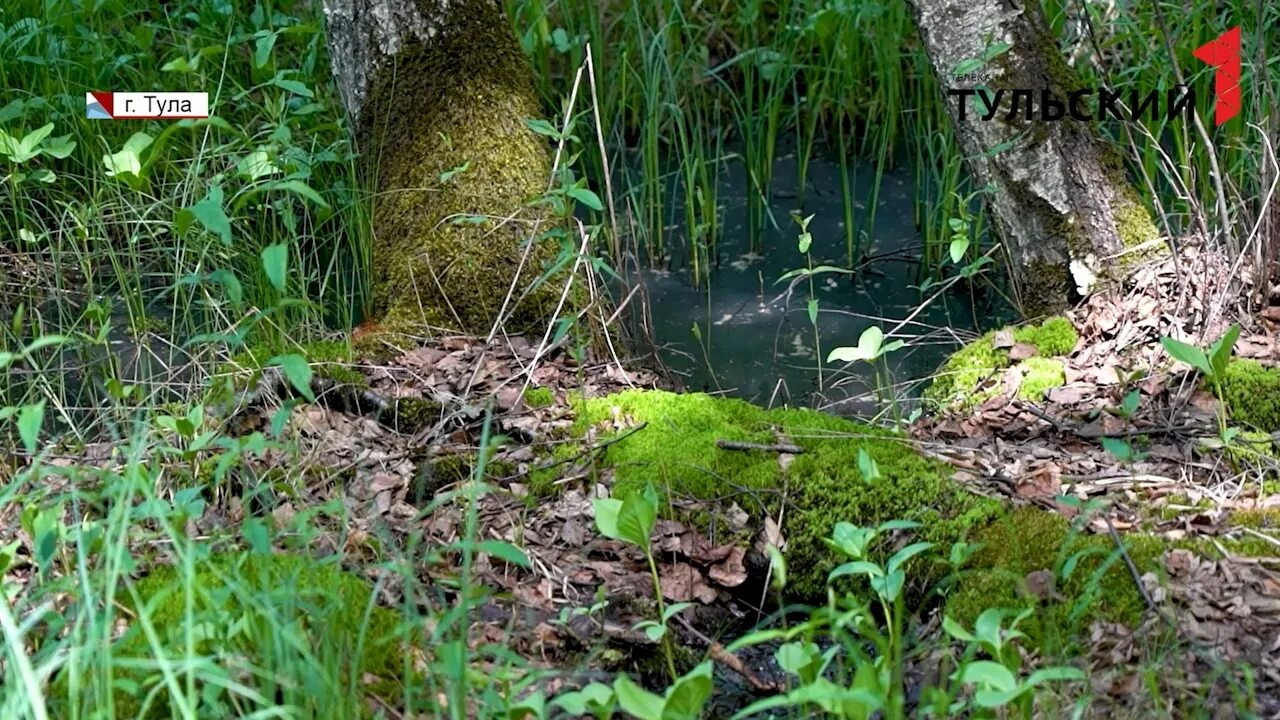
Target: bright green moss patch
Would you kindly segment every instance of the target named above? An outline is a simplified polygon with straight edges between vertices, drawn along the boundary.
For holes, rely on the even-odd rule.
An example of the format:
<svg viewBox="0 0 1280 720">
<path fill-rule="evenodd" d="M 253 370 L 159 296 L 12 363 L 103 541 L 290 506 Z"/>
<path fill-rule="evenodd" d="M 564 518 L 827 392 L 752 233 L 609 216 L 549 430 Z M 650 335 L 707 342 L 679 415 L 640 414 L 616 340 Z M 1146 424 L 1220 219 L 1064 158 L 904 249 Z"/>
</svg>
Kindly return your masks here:
<svg viewBox="0 0 1280 720">
<path fill-rule="evenodd" d="M 158 646 L 148 638 L 139 620 L 132 619 L 124 636 L 115 644 L 117 717 L 168 717 L 170 713 L 163 689 L 145 714 L 139 699 L 164 681 L 160 671 L 124 670 L 124 659 L 155 659 L 161 650 L 173 661 L 185 656 L 188 630 L 196 644 L 193 653 L 205 657 L 234 658 L 238 666 L 256 669 L 241 678 L 269 700 L 275 697 L 278 688 L 296 688 L 287 698 L 295 704 L 311 705 L 303 713 L 325 717 L 339 710 L 338 702 L 352 706 L 344 716 L 359 716 L 365 691 L 393 698 L 403 672 L 402 620 L 398 613 L 373 604 L 370 584 L 332 564 L 301 555 L 219 554 L 198 563 L 192 579 L 185 579 L 180 568 L 159 566 L 136 585 L 140 607 L 125 593 L 131 616 L 145 615 L 157 636 Z M 208 686 L 201 697 L 222 695 L 222 691 Z M 348 693 L 349 682 L 359 688 L 355 694 Z M 137 693 L 120 690 L 137 685 Z"/>
<path fill-rule="evenodd" d="M 978 405 L 993 395 L 993 389 L 979 390 L 979 385 L 997 371 L 1007 367 L 1010 362 L 1007 353 L 993 347 L 994 332 L 990 332 L 950 355 L 931 384 L 924 392 L 924 397 L 943 407 L 963 409 Z"/>
<path fill-rule="evenodd" d="M 1066 382 L 1064 365 L 1060 360 L 1040 357 L 1033 357 L 1023 361 L 1020 365 L 1025 373 L 1018 391 L 1018 397 L 1032 401 L 1041 401 L 1049 389 L 1062 386 Z"/>
<path fill-rule="evenodd" d="M 526 405 L 532 408 L 547 407 L 555 403 L 555 397 L 553 392 L 550 388 L 530 386 L 524 390 L 522 397 Z"/>
<path fill-rule="evenodd" d="M 1028 326 L 1016 329 L 1014 335 L 1015 341 L 1035 345 L 1041 356 L 1048 357 L 1070 354 L 1079 338 L 1078 334 L 1070 321 L 1066 317 L 1058 316 L 1044 321 L 1039 325 Z"/>
<path fill-rule="evenodd" d="M 871 526 L 894 518 L 921 521 L 920 535 L 945 547 L 964 538 L 969 529 L 1000 513 L 1000 503 L 972 495 L 950 480 L 944 466 L 919 455 L 893 433 L 822 413 L 798 409 L 765 410 L 735 399 L 651 391 L 627 391 L 617 395 L 584 401 L 579 407 L 579 429 L 620 416 L 648 426 L 607 448 L 604 461 L 616 471 L 613 494 L 622 498 L 651 482 L 670 497 L 716 501 L 724 507 L 735 501 L 757 520 L 765 513 L 777 514 L 784 492 L 789 502 L 783 532 L 788 541 L 789 593 L 801 598 L 821 598 L 835 558 L 824 542 L 837 521 Z M 776 443 L 775 428 L 806 450 L 795 457 L 784 478 L 777 453 L 718 449 L 716 440 Z M 859 450 L 865 450 L 878 466 L 879 478 L 867 479 L 859 470 Z"/>
<path fill-rule="evenodd" d="M 1250 359 L 1236 359 L 1229 362 L 1221 386 L 1229 413 L 1233 421 L 1247 425 L 1267 433 L 1280 431 L 1280 368 L 1270 368 Z"/>
<path fill-rule="evenodd" d="M 947 614 L 967 625 L 984 610 L 993 607 L 1014 609 L 1041 606 L 1021 628 L 1038 644 L 1062 632 L 1070 634 L 1098 618 L 1136 625 L 1145 610 L 1145 603 L 1111 537 L 1072 533 L 1069 522 L 1060 515 L 1029 507 L 1013 511 L 975 534 L 976 539 L 982 546 L 969 565 L 976 569 L 963 576 L 946 601 Z M 1160 557 L 1171 546 L 1154 537 L 1134 534 L 1124 537 L 1125 548 L 1141 573 L 1161 571 Z M 1048 598 L 1037 598 L 1027 587 L 1027 575 L 1044 570 L 1056 574 L 1054 593 Z M 1064 580 L 1063 569 L 1071 565 L 1072 571 Z"/>
<path fill-rule="evenodd" d="M 962 410 L 974 407 L 994 396 L 1000 389 L 996 387 L 982 387 L 984 382 L 1011 365 L 1007 350 L 994 348 L 995 331 L 991 331 L 949 356 L 930 386 L 924 391 L 924 398 L 941 407 Z M 1035 346 L 1040 356 L 1023 362 L 1025 377 L 1020 395 L 1028 399 L 1040 400 L 1045 390 L 1065 384 L 1065 374 L 1061 363 L 1047 359 L 1071 352 L 1078 341 L 1078 335 L 1068 318 L 1055 316 L 1038 325 L 1022 327 L 1014 330 L 1014 341 Z"/>
</svg>

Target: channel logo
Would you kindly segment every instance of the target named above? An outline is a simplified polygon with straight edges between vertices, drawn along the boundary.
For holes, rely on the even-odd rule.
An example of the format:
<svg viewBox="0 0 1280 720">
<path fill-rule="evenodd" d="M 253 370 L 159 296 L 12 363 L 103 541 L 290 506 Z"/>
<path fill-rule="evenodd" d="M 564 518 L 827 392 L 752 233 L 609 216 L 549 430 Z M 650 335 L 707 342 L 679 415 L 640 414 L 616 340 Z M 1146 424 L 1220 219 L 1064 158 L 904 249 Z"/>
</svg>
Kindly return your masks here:
<svg viewBox="0 0 1280 720">
<path fill-rule="evenodd" d="M 86 118 L 98 120 L 127 119 L 151 119 L 168 120 L 208 118 L 209 114 L 208 92 L 86 92 Z"/>
</svg>

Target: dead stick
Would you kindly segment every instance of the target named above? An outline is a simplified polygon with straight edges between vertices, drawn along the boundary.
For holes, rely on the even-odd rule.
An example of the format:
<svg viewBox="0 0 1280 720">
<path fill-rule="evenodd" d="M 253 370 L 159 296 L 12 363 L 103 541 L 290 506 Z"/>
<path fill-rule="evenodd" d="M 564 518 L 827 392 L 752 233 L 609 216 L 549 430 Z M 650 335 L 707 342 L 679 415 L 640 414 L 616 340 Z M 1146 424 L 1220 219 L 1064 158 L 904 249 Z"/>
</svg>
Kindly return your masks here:
<svg viewBox="0 0 1280 720">
<path fill-rule="evenodd" d="M 745 451 L 759 451 L 796 454 L 804 453 L 804 448 L 791 444 L 765 444 L 733 441 L 721 439 L 716 440 L 717 447 L 728 450 Z"/>
<path fill-rule="evenodd" d="M 712 659 L 722 664 L 742 676 L 752 688 L 759 692 L 776 692 L 782 689 L 778 684 L 761 680 L 743 661 L 720 644 L 691 626 L 681 614 L 676 614 L 675 619 L 689 632 L 709 647 L 709 653 Z"/>
</svg>

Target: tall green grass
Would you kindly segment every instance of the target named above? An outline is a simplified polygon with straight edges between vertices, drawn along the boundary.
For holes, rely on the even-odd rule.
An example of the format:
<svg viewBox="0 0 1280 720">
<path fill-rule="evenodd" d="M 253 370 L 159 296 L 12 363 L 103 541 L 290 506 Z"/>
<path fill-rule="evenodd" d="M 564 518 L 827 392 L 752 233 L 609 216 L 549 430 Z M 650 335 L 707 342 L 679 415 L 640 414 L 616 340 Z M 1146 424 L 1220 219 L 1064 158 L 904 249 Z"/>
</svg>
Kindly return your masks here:
<svg viewBox="0 0 1280 720">
<path fill-rule="evenodd" d="M 832 2 L 828 0 L 728 3 L 666 2 L 664 14 L 655 14 L 648 3 L 543 2 L 539 0 L 509 0 L 508 10 L 539 73 L 542 93 L 552 103 L 564 94 L 564 84 L 581 62 L 585 42 L 593 41 L 598 85 L 607 89 L 600 106 L 604 134 L 639 211 L 638 242 L 656 263 L 670 257 L 669 227 L 682 219 L 695 283 L 705 279 L 721 227 L 714 214 L 717 178 L 727 151 L 746 170 L 749 248 L 758 251 L 762 231 L 779 223 L 769 212 L 774 167 L 782 148 L 795 153 L 800 177 L 795 193 L 803 201 L 810 162 L 816 153 L 838 153 L 852 161 L 856 155 L 873 161 L 876 169 L 865 216 L 854 209 L 860 200 L 849 182 L 844 193 L 848 263 L 859 259 L 858 233 L 872 234 L 880 175 L 900 160 L 908 130 L 946 134 L 945 113 L 913 113 L 907 101 L 934 85 L 927 63 L 903 62 L 903 45 L 914 46 L 913 22 L 904 3 Z M 676 218 L 669 213 L 672 192 L 684 193 L 685 218 Z"/>
<path fill-rule="evenodd" d="M 369 231 L 354 151 L 331 83 L 322 24 L 314 9 L 266 2 L 242 6 L 207 0 L 165 4 L 16 0 L 0 7 L 0 127 L 11 138 L 27 138 L 50 126 L 35 158 L 0 151 L 0 326 L 0 352 L 16 352 L 44 333 L 66 334 L 68 342 L 43 350 L 21 370 L 0 379 L 1 406 L 44 396 L 69 420 L 80 410 L 90 410 L 144 375 L 156 381 L 129 397 L 133 403 L 179 395 L 200 372 L 204 350 L 183 346 L 190 340 L 218 334 L 233 341 L 255 335 L 293 337 L 329 326 L 344 327 L 359 317 L 368 296 Z M 86 120 L 83 97 L 90 90 L 121 91 L 174 90 L 208 91 L 215 118 L 175 122 Z M 268 247 L 284 247 L 295 271 L 284 288 L 275 287 L 261 270 L 260 254 Z"/>
<path fill-rule="evenodd" d="M 563 94 L 564 79 L 580 62 L 585 42 L 595 43 L 597 82 L 608 89 L 599 112 L 618 168 L 639 168 L 627 183 L 641 215 L 637 240 L 657 262 L 669 256 L 669 227 L 679 219 L 665 213 L 674 177 L 708 197 L 715 173 L 703 170 L 719 142 L 738 153 L 746 173 L 750 244 L 756 249 L 762 231 L 772 220 L 767 212 L 773 165 L 780 147 L 795 148 L 803 197 L 807 168 L 814 153 L 833 153 L 842 162 L 870 162 L 875 170 L 870 187 L 856 188 L 847 167 L 842 179 L 847 263 L 858 263 L 864 238 L 872 237 L 882 172 L 900 161 L 910 163 L 917 175 L 917 221 L 924 239 L 923 268 L 936 267 L 944 256 L 957 201 L 978 190 L 968 180 L 943 99 L 904 0 L 796 0 L 707 3 L 682 0 L 655 5 L 627 0 L 604 4 L 582 0 L 507 0 L 512 17 L 539 69 L 543 94 L 551 101 Z M 1274 175 L 1263 147 L 1263 136 L 1274 143 L 1280 133 L 1277 78 L 1265 50 L 1280 43 L 1275 31 L 1280 7 L 1246 0 L 1142 3 L 1110 6 L 1054 0 L 1044 5 L 1053 28 L 1089 84 L 1163 95 L 1181 76 L 1198 89 L 1201 113 L 1208 113 L 1209 70 L 1191 57 L 1192 50 L 1237 22 L 1244 26 L 1246 111 L 1221 130 L 1209 128 L 1213 153 L 1191 123 L 1156 119 L 1137 125 L 1104 122 L 1102 129 L 1126 150 L 1132 175 L 1150 206 L 1164 216 L 1174 234 L 1223 223 L 1219 194 L 1232 210 L 1217 232 L 1243 240 L 1258 219 Z M 683 238 L 694 238 L 694 248 L 710 246 L 702 220 L 685 214 Z M 693 264 L 695 282 L 709 264 L 701 258 Z M 1159 52 L 1166 36 L 1175 53 Z M 1093 28 L 1084 22 L 1081 8 L 1088 8 Z M 1214 159 L 1222 171 L 1215 182 Z"/>
</svg>

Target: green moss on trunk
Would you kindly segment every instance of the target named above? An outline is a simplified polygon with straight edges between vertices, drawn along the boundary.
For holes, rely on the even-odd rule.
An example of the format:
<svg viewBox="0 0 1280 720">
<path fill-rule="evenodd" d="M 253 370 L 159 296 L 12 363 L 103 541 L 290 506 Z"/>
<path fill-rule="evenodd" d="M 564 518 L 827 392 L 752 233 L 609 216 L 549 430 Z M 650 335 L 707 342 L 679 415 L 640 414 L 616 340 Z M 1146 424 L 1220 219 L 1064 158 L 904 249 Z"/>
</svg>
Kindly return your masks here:
<svg viewBox="0 0 1280 720">
<path fill-rule="evenodd" d="M 531 69 L 497 3 L 487 0 L 454 1 L 439 32 L 429 43 L 410 41 L 376 79 L 359 124 L 360 145 L 377 168 L 378 195 L 374 210 L 374 311 L 392 325 L 443 326 L 480 334 L 490 328 L 515 277 L 525 240 L 547 230 L 548 210 L 527 207 L 528 202 L 546 192 L 550 170 L 550 151 L 543 139 L 527 128 L 526 121 L 540 115 Z M 514 331 L 529 329 L 542 320 L 558 296 L 553 283 L 546 283 L 516 308 L 510 326 Z M 553 248 L 540 242 L 520 274 L 516 297 L 540 275 Z"/>
</svg>

